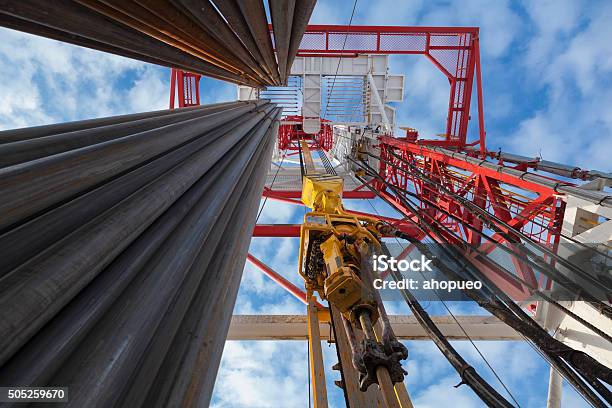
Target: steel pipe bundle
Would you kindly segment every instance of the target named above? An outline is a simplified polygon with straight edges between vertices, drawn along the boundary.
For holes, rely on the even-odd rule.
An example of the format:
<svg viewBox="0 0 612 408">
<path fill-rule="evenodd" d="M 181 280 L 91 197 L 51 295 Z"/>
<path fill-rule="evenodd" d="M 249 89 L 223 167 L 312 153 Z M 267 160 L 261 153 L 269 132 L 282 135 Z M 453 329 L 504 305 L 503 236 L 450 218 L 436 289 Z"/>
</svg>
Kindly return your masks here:
<svg viewBox="0 0 612 408">
<path fill-rule="evenodd" d="M 278 65 L 282 84 L 287 84 L 287 79 L 290 73 L 291 66 L 296 55 L 302 38 L 315 5 L 316 0 L 270 0 L 269 3 L 273 27 L 275 47 L 278 59 Z"/>
<path fill-rule="evenodd" d="M 160 65 L 173 67 L 232 82 L 257 87 L 281 84 L 278 65 L 275 58 L 263 2 L 259 0 L 246 2 L 234 0 L 213 0 L 214 4 L 206 0 L 167 0 L 154 2 L 143 0 L 0 0 L 0 25 L 10 28 L 140 60 Z M 276 33 L 276 39 L 289 46 L 279 59 L 283 67 L 282 74 L 286 75 L 296 54 L 307 23 L 315 4 L 314 0 L 295 1 L 295 10 L 288 16 L 291 26 L 283 32 L 283 39 Z M 277 10 L 285 0 L 270 0 L 271 9 Z"/>
<path fill-rule="evenodd" d="M 280 109 L 266 101 L 211 105 L 172 112 L 164 111 L 10 131 L 0 132 L 0 146 L 5 164 L 0 173 L 0 384 L 19 386 L 69 386 L 69 405 L 74 407 L 205 406 L 209 403 L 226 336 L 271 155 Z"/>
</svg>

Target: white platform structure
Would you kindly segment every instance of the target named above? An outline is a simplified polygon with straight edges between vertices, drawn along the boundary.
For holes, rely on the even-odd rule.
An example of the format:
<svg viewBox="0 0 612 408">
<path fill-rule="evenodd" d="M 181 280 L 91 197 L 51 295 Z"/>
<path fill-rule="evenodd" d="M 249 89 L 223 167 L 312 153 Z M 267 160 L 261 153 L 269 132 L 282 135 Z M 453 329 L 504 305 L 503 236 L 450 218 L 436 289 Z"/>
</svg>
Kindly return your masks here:
<svg viewBox="0 0 612 408">
<path fill-rule="evenodd" d="M 381 126 L 391 132 L 396 126 L 396 111 L 389 103 L 403 101 L 404 87 L 404 75 L 389 74 L 389 55 L 360 55 L 354 58 L 296 57 L 290 75 L 302 77 L 301 114 L 304 118 L 304 130 L 308 133 L 318 133 L 320 126 L 320 118 L 333 120 L 334 125 Z M 244 86 L 238 86 L 238 100 L 252 100 L 259 98 L 259 92 L 255 89 Z"/>
</svg>

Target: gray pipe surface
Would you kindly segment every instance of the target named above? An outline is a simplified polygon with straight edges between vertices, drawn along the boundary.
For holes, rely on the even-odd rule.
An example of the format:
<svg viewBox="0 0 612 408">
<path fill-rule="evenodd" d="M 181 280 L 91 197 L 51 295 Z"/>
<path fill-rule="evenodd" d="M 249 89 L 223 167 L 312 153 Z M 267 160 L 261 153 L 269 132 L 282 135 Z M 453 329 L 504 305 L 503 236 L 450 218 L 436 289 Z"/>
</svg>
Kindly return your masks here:
<svg viewBox="0 0 612 408">
<path fill-rule="evenodd" d="M 0 265 L 0 335 L 0 383 L 25 385 L 68 384 L 71 391 L 69 406 L 149 406 L 153 395 L 167 401 L 197 402 L 201 407 L 209 403 L 222 351 L 270 159 L 281 110 L 268 103 L 249 104 L 241 116 L 224 115 L 224 124 L 216 114 L 190 113 L 177 122 L 171 113 L 154 120 L 173 122 L 160 128 L 185 130 L 199 125 L 199 131 L 161 147 L 156 157 L 140 150 L 140 160 L 132 163 L 117 177 L 100 177 L 98 188 L 73 190 L 76 196 L 58 206 L 49 201 L 36 216 L 15 227 L 9 226 L 0 239 L 0 255 L 6 255 L 14 245 L 18 254 Z M 93 151 L 104 151 L 110 163 L 118 156 L 132 158 L 124 149 L 104 150 L 109 142 L 102 128 L 116 129 L 110 123 L 97 126 L 100 139 L 87 139 L 95 144 L 58 154 L 58 166 L 70 161 L 82 162 Z M 0 174 L 14 174 L 12 169 L 24 167 L 39 172 L 49 160 L 45 157 L 0 170 Z M 5 196 L 19 199 L 19 184 L 5 183 L 0 191 Z M 31 248 L 16 241 L 38 230 L 44 232 Z M 56 185 L 57 190 L 74 189 L 74 181 Z M 196 337 L 183 335 L 198 330 L 203 323 L 207 328 Z M 209 314 L 215 323 L 210 327 L 200 320 Z M 196 357 L 206 350 L 206 358 L 186 361 L 196 351 Z M 133 139 L 154 129 L 116 139 Z M 140 124 L 126 124 L 126 128 L 138 131 Z M 166 377 L 166 367 L 176 375 L 173 379 Z M 222 110 L 236 113 L 237 108 L 230 106 Z M 140 147 L 154 142 L 143 138 Z M 80 173 L 71 175 L 78 184 Z"/>
</svg>

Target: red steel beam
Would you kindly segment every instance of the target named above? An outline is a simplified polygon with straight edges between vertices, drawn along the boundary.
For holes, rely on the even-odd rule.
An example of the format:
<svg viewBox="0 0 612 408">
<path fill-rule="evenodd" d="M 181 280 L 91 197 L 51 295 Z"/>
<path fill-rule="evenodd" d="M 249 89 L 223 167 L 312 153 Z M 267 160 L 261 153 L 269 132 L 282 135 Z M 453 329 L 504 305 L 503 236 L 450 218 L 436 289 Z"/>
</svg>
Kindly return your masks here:
<svg viewBox="0 0 612 408">
<path fill-rule="evenodd" d="M 278 199 L 282 198 L 291 199 L 297 199 L 301 198 L 302 191 L 296 190 L 271 190 L 267 187 L 264 191 L 263 195 L 273 196 Z M 344 191 L 342 195 L 342 199 L 374 199 L 376 196 L 376 194 L 370 191 Z"/>
<path fill-rule="evenodd" d="M 253 255 L 249 253 L 247 256 L 247 260 L 255 266 L 262 272 L 287 291 L 303 303 L 308 305 L 308 301 L 305 292 L 300 289 L 295 285 L 289 281 Z M 322 304 L 315 300 L 315 305 L 320 309 L 325 308 Z"/>
<path fill-rule="evenodd" d="M 460 159 L 448 156 L 440 152 L 429 149 L 425 146 L 399 139 L 387 136 L 381 136 L 380 139 L 382 144 L 390 146 L 413 154 L 417 156 L 427 157 L 458 168 L 509 184 L 540 194 L 551 195 L 555 194 L 554 190 L 548 187 L 528 181 L 506 173 L 502 173 L 495 170 L 473 164 Z"/>
<path fill-rule="evenodd" d="M 257 224 L 254 229 L 252 236 L 255 237 L 267 237 L 288 238 L 290 237 L 299 238 L 300 234 L 301 224 Z M 408 223 L 401 223 L 403 224 L 394 225 L 400 230 L 415 237 L 420 236 L 420 231 L 415 226 Z M 393 235 L 384 235 L 384 237 L 393 237 Z M 379 218 L 378 216 L 372 215 L 371 216 Z"/>
<path fill-rule="evenodd" d="M 466 241 L 481 252 L 489 253 L 497 246 L 489 242 L 482 244 L 466 224 L 478 228 L 478 222 L 468 209 L 451 194 L 427 185 L 415 176 L 411 175 L 411 169 L 406 162 L 418 167 L 433 180 L 442 184 L 451 191 L 468 199 L 473 203 L 495 215 L 511 227 L 507 228 L 493 220 L 502 231 L 514 237 L 513 230 L 520 231 L 532 222 L 539 222 L 554 228 L 542 236 L 531 235 L 548 247 L 554 244 L 558 238 L 558 226 L 555 222 L 563 208 L 557 208 L 554 190 L 509 174 L 499 172 L 429 148 L 410 141 L 383 136 L 380 138 L 381 156 L 386 160 L 381 160 L 380 175 L 389 183 L 401 190 L 406 190 L 410 181 L 414 184 L 416 194 L 421 198 L 421 205 L 416 209 L 427 219 L 447 220 L 457 236 L 449 234 L 443 237 L 447 242 Z M 507 293 L 518 299 L 528 293 L 527 288 L 514 280 L 485 259 L 477 259 L 477 251 L 468 251 L 466 255 L 481 271 Z M 538 283 L 532 269 L 518 258 L 511 257 L 517 273 L 528 285 L 537 287 Z M 383 183 L 373 183 L 374 187 L 395 207 L 408 217 L 413 216 L 394 195 L 387 191 Z M 521 190 L 523 197 L 519 201 L 509 192 L 504 192 L 500 183 L 516 186 Z M 515 244 L 508 243 L 502 233 L 486 234 L 499 244 L 506 245 L 512 250 L 516 250 Z M 448 211 L 459 218 L 453 220 L 444 214 Z M 404 162 L 388 152 L 394 151 Z"/>
<path fill-rule="evenodd" d="M 301 224 L 257 224 L 254 229 L 252 237 L 300 237 L 300 232 Z"/>
</svg>

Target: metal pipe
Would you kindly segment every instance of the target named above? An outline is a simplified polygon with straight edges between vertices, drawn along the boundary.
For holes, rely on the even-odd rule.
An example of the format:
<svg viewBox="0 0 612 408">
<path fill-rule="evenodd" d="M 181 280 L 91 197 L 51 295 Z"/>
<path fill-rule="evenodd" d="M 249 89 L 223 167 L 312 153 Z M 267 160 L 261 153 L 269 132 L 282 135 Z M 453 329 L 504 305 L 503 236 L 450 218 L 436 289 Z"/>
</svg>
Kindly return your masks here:
<svg viewBox="0 0 612 408">
<path fill-rule="evenodd" d="M 210 35 L 214 37 L 227 48 L 232 50 L 240 60 L 244 62 L 256 72 L 260 75 L 268 79 L 269 83 L 275 83 L 270 73 L 266 70 L 264 61 L 260 54 L 252 55 L 238 37 L 232 30 L 227 23 L 209 1 L 203 2 L 196 0 L 171 0 L 175 9 L 180 9 L 190 18 L 186 19 L 191 23 L 186 26 L 193 35 L 197 35 L 198 31 L 204 30 Z M 144 7 L 150 7 L 148 1 L 137 1 Z M 170 13 L 164 7 L 164 15 L 167 17 Z"/>
<path fill-rule="evenodd" d="M 159 291 L 143 290 L 142 282 L 160 285 L 157 281 L 151 278 L 152 270 L 143 266 L 146 261 L 153 265 L 158 265 L 157 261 L 151 259 L 152 255 L 165 262 L 169 262 L 168 257 L 183 257 L 186 253 L 167 249 L 167 238 L 171 232 L 176 237 L 176 225 L 180 222 L 188 232 L 192 230 L 196 220 L 191 221 L 184 218 L 184 214 L 190 213 L 192 218 L 197 217 L 193 209 L 195 202 L 203 210 L 210 212 L 210 203 L 201 199 L 216 199 L 217 195 L 211 193 L 210 182 L 216 183 L 222 195 L 228 185 L 233 185 L 226 177 L 227 173 L 222 170 L 235 161 L 237 154 L 244 154 L 245 149 L 241 142 L 232 148 L 230 154 L 196 183 L 197 188 L 191 188 L 172 205 L 160 218 L 89 285 L 76 298 L 12 359 L 10 365 L 3 367 L 0 371 L 0 378 L 11 380 L 30 381 L 36 384 L 47 383 L 53 372 L 58 372 L 60 376 L 71 376 L 70 363 L 63 364 L 67 357 L 79 364 L 85 361 L 91 361 L 91 348 L 82 345 L 83 335 L 94 339 L 125 326 L 115 324 L 118 319 L 107 311 L 110 304 L 117 305 L 117 297 L 129 283 L 133 295 L 120 295 L 130 304 L 135 303 L 136 295 L 152 297 L 154 304 L 134 309 L 137 318 L 141 318 L 144 311 L 149 312 L 159 301 Z M 143 399 L 146 387 L 141 383 L 155 371 L 141 365 L 137 367 L 132 365 L 123 366 L 128 370 L 138 370 L 139 386 L 129 388 L 131 393 L 121 396 L 123 404 L 134 400 L 130 398 Z M 269 156 L 255 161 L 248 161 L 248 167 L 258 169 L 261 182 L 259 187 L 263 190 L 264 170 L 268 168 Z M 75 400 L 80 401 L 96 400 L 88 387 L 80 388 L 86 390 L 85 394 L 78 391 L 79 387 L 71 383 L 71 390 L 75 390 Z M 228 202 L 249 204 L 252 211 L 258 208 L 254 203 L 240 201 L 245 191 L 237 186 L 233 191 L 233 198 Z M 270 120 L 259 121 L 257 129 L 267 130 L 267 150 L 272 151 Z M 235 225 L 221 219 L 214 225 L 234 225 L 241 228 L 250 222 L 239 222 L 242 209 L 234 212 Z M 152 338 L 155 343 L 168 341 L 167 324 L 157 323 L 166 328 Z M 239 184 L 243 186 L 254 179 L 242 171 L 242 177 L 235 173 L 234 180 L 240 180 Z M 201 275 L 202 268 L 192 265 L 188 276 L 194 279 Z M 149 363 L 159 364 L 161 354 L 148 353 Z M 181 322 L 180 313 L 167 313 L 170 322 Z M 77 379 L 79 386 L 93 379 L 81 375 L 70 378 Z M 110 328 L 104 329 L 98 321 L 103 316 L 106 321 L 110 321 Z M 196 287 L 192 281 L 185 280 L 181 289 Z M 133 334 L 142 339 L 149 339 L 142 331 Z M 113 306 L 113 309 L 125 314 L 125 307 Z M 218 140 L 225 141 L 237 131 L 233 131 Z M 221 230 L 211 235 L 218 238 L 225 235 Z M 240 140 L 254 142 L 249 136 L 252 132 L 245 136 Z M 78 358 L 79 352 L 74 352 L 76 345 L 84 354 Z M 113 360 L 101 358 L 101 365 Z M 185 237 L 193 241 L 192 234 L 184 233 Z M 256 196 L 262 192 L 251 186 Z M 190 303 L 182 296 L 178 296 L 183 303 Z M 249 234 L 239 231 L 244 240 Z M 224 212 L 228 212 L 231 206 L 222 207 Z M 271 113 L 277 118 L 279 109 Z M 225 274 L 220 271 L 217 277 L 222 278 Z M 161 273 L 165 272 L 164 268 L 156 267 Z M 96 329 L 91 332 L 92 324 L 96 324 Z M 240 241 L 237 237 L 228 243 Z M 236 262 L 237 256 L 228 257 Z M 209 244 L 202 244 L 201 248 L 207 248 Z M 251 228 L 255 217 L 252 213 Z M 209 270 L 218 271 L 217 269 L 209 266 Z M 134 275 L 137 271 L 139 278 L 134 279 Z M 226 306 L 231 314 L 232 306 Z M 163 251 L 158 249 L 163 244 Z M 222 206 L 222 200 L 217 205 Z"/>
<path fill-rule="evenodd" d="M 205 152 L 195 156 L 151 185 L 116 206 L 112 212 L 103 214 L 71 235 L 72 240 L 61 242 L 50 257 L 25 265 L 3 279 L 3 290 L 0 294 L 0 326 L 1 340 L 0 362 L 3 363 L 74 296 L 84 287 L 113 259 L 123 250 L 196 181 L 200 173 L 201 166 L 210 160 Z"/>
<path fill-rule="evenodd" d="M 252 126 L 244 121 L 252 120 L 252 113 L 230 123 L 228 128 L 218 128 L 208 133 L 206 138 L 198 138 L 192 142 L 159 157 L 99 187 L 41 215 L 30 221 L 0 236 L 0 248 L 10 248 L 0 259 L 0 278 L 14 268 L 28 260 L 69 233 L 88 222 L 97 215 L 121 201 L 141 187 L 152 181 L 202 148 L 239 125 Z"/>
<path fill-rule="evenodd" d="M 593 180 L 597 178 L 604 178 L 612 181 L 612 173 L 603 172 L 596 170 L 586 170 L 579 167 L 541 159 L 540 157 L 530 157 L 504 152 L 492 152 L 490 151 L 486 153 L 490 157 L 517 164 L 527 164 L 531 167 L 537 170 L 540 170 L 559 175 L 564 177 L 581 179 L 586 180 Z M 477 149 L 468 147 L 466 150 L 471 151 L 477 151 Z"/>
<path fill-rule="evenodd" d="M 103 214 L 70 235 L 71 238 L 57 243 L 53 254 L 47 258 L 37 259 L 25 264 L 2 280 L 3 288 L 0 294 L 1 315 L 8 315 L 0 324 L 0 332 L 9 331 L 10 335 L 4 337 L 0 342 L 6 345 L 0 353 L 0 361 L 4 361 L 38 328 L 43 324 L 117 255 L 160 214 L 199 177 L 202 171 L 206 171 L 220 156 L 216 160 L 209 148 L 196 153 L 156 181 L 114 207 L 112 211 Z M 17 323 L 16 318 L 23 322 Z"/>
<path fill-rule="evenodd" d="M 0 144 L 0 168 L 75 149 L 123 137 L 132 134 L 157 128 L 163 125 L 173 124 L 186 120 L 200 117 L 204 114 L 211 114 L 226 110 L 228 106 L 219 106 L 204 109 L 174 110 L 164 115 L 92 128 L 57 134 L 17 142 Z M 237 104 L 233 106 L 241 106 Z"/>
<path fill-rule="evenodd" d="M 551 364 L 549 375 L 549 383 L 547 397 L 547 403 L 546 408 L 561 408 L 563 378 Z"/>
<path fill-rule="evenodd" d="M 146 273 L 141 274 L 113 306 L 86 341 L 82 343 L 54 379 L 55 383 L 68 384 L 73 393 L 68 406 L 89 406 L 95 403 L 107 406 L 114 406 L 123 393 L 127 393 L 122 402 L 131 407 L 130 400 L 144 395 L 146 384 L 157 371 L 155 365 L 161 364 L 162 360 L 159 356 L 165 354 L 162 349 L 155 353 L 155 342 L 160 347 L 168 346 L 184 312 L 181 308 L 189 305 L 191 296 L 186 293 L 198 286 L 199 279 L 214 271 L 206 267 L 215 252 L 216 244 L 222 237 L 224 227 L 230 222 L 231 206 L 236 204 L 238 197 L 230 201 L 234 188 L 249 181 L 250 173 L 246 170 L 254 157 L 260 140 L 244 137 L 243 141 L 232 148 L 236 156 L 218 163 L 220 171 L 202 178 L 208 186 L 205 194 L 181 222 L 164 244 L 163 249 L 154 255 L 145 268 Z M 200 268 L 191 269 L 201 255 L 205 258 Z M 141 372 L 135 380 L 140 382 L 139 386 L 133 386 L 132 379 L 136 372 Z M 83 361 L 84 356 L 90 354 L 95 347 L 96 353 Z M 97 372 L 107 372 L 106 376 L 98 377 Z M 214 226 L 219 224 L 220 230 L 214 233 Z M 182 305 L 172 304 L 175 300 Z M 83 375 L 84 371 L 93 375 Z"/>
<path fill-rule="evenodd" d="M 183 196 L 131 245 L 83 291 L 53 320 L 37 335 L 34 342 L 28 343 L 2 372 L 3 383 L 36 384 L 46 383 L 52 373 L 57 370 L 99 318 L 103 315 L 129 283 L 158 250 L 178 224 L 201 198 L 210 184 L 210 177 L 206 183 L 201 181 Z M 223 168 L 218 166 L 209 172 L 211 176 L 221 176 Z"/>
<path fill-rule="evenodd" d="M 72 301 L 60 310 L 51 305 L 51 319 L 14 354 L 10 362 L 0 368 L 0 380 L 23 384 L 69 384 L 71 392 L 70 406 L 84 406 L 103 401 L 108 405 L 151 406 L 147 401 L 177 401 L 186 406 L 197 400 L 202 406 L 209 403 L 245 260 L 246 253 L 274 144 L 273 137 L 281 111 L 264 105 L 253 116 L 199 149 L 194 149 L 194 142 L 182 146 L 192 148 L 193 154 L 115 206 L 26 265 L 36 274 L 35 263 L 46 265 L 44 278 L 69 288 L 53 292 L 46 284 L 44 295 L 60 303 L 64 297 Z M 68 265 L 60 258 L 82 259 L 78 282 L 53 264 Z M 129 222 L 142 225 L 142 232 L 126 247 L 119 237 L 131 235 Z M 84 286 L 81 277 L 88 274 L 94 260 L 103 267 L 89 285 Z M 167 210 L 151 214 L 152 201 L 156 196 L 171 203 Z M 165 369 L 168 363 L 179 363 L 177 374 L 169 383 Z M 196 358 L 178 358 L 176 341 L 186 346 L 183 350 Z M 213 147 L 224 152 L 222 159 L 210 159 L 210 151 Z M 188 185 L 195 182 L 182 193 L 172 194 L 179 184 Z M 144 219 L 154 219 L 149 229 Z M 22 298 L 27 293 L 15 288 L 11 293 L 21 292 Z M 99 372 L 114 373 L 110 376 L 100 376 Z M 9 276 L 20 274 L 21 267 Z M 201 333 L 194 338 L 188 333 Z M 26 280 L 21 289 L 29 287 Z M 14 283 L 20 279 L 8 279 Z"/>
<path fill-rule="evenodd" d="M 274 38 L 274 47 L 276 51 L 281 84 L 287 84 L 287 67 L 293 19 L 296 0 L 269 0 L 269 7 L 272 21 Z"/>
<path fill-rule="evenodd" d="M 230 58 L 226 58 L 220 57 L 217 51 L 204 46 L 196 40 L 188 38 L 184 39 L 167 30 L 161 31 L 155 28 L 160 27 L 169 26 L 166 22 L 136 4 L 127 2 L 118 5 L 111 0 L 108 0 L 104 3 L 94 0 L 75 0 L 80 4 L 92 10 L 131 28 L 149 36 L 154 39 L 171 46 L 196 57 L 207 61 L 221 68 L 236 74 L 244 74 L 235 65 L 229 62 Z M 217 49 L 221 47 L 218 43 L 211 46 L 217 45 Z M 208 41 L 213 41 L 209 37 Z"/>
<path fill-rule="evenodd" d="M 102 143 L 83 149 L 61 153 L 53 156 L 16 166 L 0 169 L 0 190 L 9 192 L 0 204 L 0 231 L 21 221 L 52 205 L 54 205 L 98 184 L 166 151 L 177 147 L 213 129 L 239 117 L 251 110 L 253 106 L 244 106 L 189 120 Z M 265 103 L 260 101 L 255 106 Z"/>
<path fill-rule="evenodd" d="M 280 78 L 277 65 L 272 48 L 263 2 L 259 1 L 251 2 L 241 2 L 234 0 L 212 0 L 216 7 L 226 19 L 229 25 L 253 55 L 257 54 L 261 55 L 267 69 L 275 80 L 274 85 L 280 85 Z"/>
<path fill-rule="evenodd" d="M 288 52 L 285 78 L 289 77 L 292 65 L 295 58 L 308 24 L 310 18 L 316 4 L 316 0 L 296 0 L 295 9 L 294 9 L 291 33 L 291 39 Z"/>
<path fill-rule="evenodd" d="M 114 116 L 109 117 L 83 120 L 56 124 L 44 125 L 0 131 L 0 144 L 17 142 L 27 140 L 63 133 L 72 132 L 102 126 L 123 123 L 131 121 L 161 116 L 177 111 L 175 108 L 155 111 Z M 236 102 L 223 103 L 201 106 L 188 107 L 179 109 L 181 112 L 202 109 L 209 109 L 215 107 L 228 107 L 234 105 L 238 106 Z"/>
<path fill-rule="evenodd" d="M 95 40 L 78 35 L 71 32 L 67 32 L 30 21 L 8 15 L 4 15 L 0 13 L 0 25 L 13 29 L 69 43 L 76 45 L 94 49 L 100 51 L 107 52 L 142 61 L 163 66 L 181 69 L 187 71 L 195 71 L 213 78 L 232 82 L 241 83 L 251 86 L 259 86 L 257 82 L 237 78 L 227 71 L 219 71 L 215 69 L 204 70 L 201 63 L 198 67 L 178 62 L 170 64 L 166 61 L 156 57 L 154 53 L 146 53 L 142 50 L 126 50 L 107 43 Z"/>
<path fill-rule="evenodd" d="M 231 263 L 226 267 L 212 268 L 228 275 L 227 280 L 220 284 L 221 290 L 207 290 L 207 285 L 213 285 L 217 280 L 202 282 L 200 286 L 206 295 L 197 296 L 196 300 L 181 327 L 152 387 L 145 406 L 185 406 L 196 405 L 207 406 L 209 402 L 231 316 L 241 276 L 249 240 L 249 234 L 253 227 L 260 197 L 273 146 L 271 135 L 276 131 L 271 128 L 267 132 L 268 143 L 261 161 L 255 166 L 256 172 L 253 177 L 254 183 L 250 183 L 239 204 L 242 217 L 234 219 L 235 232 L 228 234 L 226 242 L 240 242 L 237 255 L 220 256 L 216 259 Z M 276 111 L 276 119 L 281 111 Z M 242 209 L 248 209 L 245 214 Z"/>
<path fill-rule="evenodd" d="M 387 368 L 383 366 L 379 366 L 375 368 L 379 387 L 387 408 L 401 408 L 395 395 L 395 391 Z M 363 332 L 366 339 L 376 341 L 376 337 L 370 317 L 370 311 L 365 310 L 359 314 L 359 321 Z"/>
<path fill-rule="evenodd" d="M 264 58 L 273 77 L 276 81 L 280 81 L 277 62 L 274 55 L 271 38 L 268 26 L 268 22 L 264 6 L 263 1 L 247 2 L 238 1 L 237 4 L 245 20 L 255 42 Z M 281 85 L 281 82 L 277 82 L 277 85 Z"/>
<path fill-rule="evenodd" d="M 56 0 L 51 8 L 48 3 L 38 0 L 3 0 L 0 4 L 0 13 L 21 20 L 16 24 L 11 25 L 17 28 L 21 27 L 27 30 L 31 27 L 35 30 L 38 25 L 48 29 L 38 30 L 40 34 L 49 33 L 49 28 L 56 37 L 60 35 L 62 41 L 73 42 L 79 42 L 83 45 L 94 46 L 99 43 L 106 44 L 103 51 L 109 51 L 121 54 L 125 51 L 133 58 L 137 53 L 143 55 L 145 60 L 150 59 L 161 61 L 163 65 L 171 67 L 185 67 L 190 71 L 256 87 L 262 82 L 250 80 L 236 73 L 219 67 L 209 61 L 192 55 L 118 22 L 111 18 L 106 17 L 79 4 L 68 0 Z"/>
<path fill-rule="evenodd" d="M 265 57 L 250 32 L 247 24 L 235 1 L 229 1 L 213 0 L 216 9 L 221 13 L 231 29 L 254 57 L 264 69 L 268 75 L 274 79 L 273 84 L 278 84 L 278 73 L 276 68 L 270 65 L 270 60 Z M 194 12 L 195 8 L 192 0 L 178 0 L 187 7 L 190 11 Z M 198 7 L 199 3 L 195 3 L 195 6 Z"/>
<path fill-rule="evenodd" d="M 76 0 L 81 4 L 108 17 L 118 21 L 151 37 L 201 59 L 208 61 L 221 68 L 242 76 L 249 75 L 255 82 L 260 82 L 260 76 L 247 64 L 236 56 L 233 50 L 222 44 L 202 30 L 196 29 L 191 31 L 194 35 L 185 31 L 191 25 L 191 21 L 170 5 L 158 3 L 153 7 L 146 8 L 131 2 L 118 2 L 114 0 L 107 0 L 103 2 L 96 0 Z"/>
<path fill-rule="evenodd" d="M 219 233 L 211 234 L 210 238 L 206 240 L 202 250 L 195 260 L 191 267 L 192 282 L 186 282 L 174 306 L 178 313 L 186 316 L 194 311 L 191 307 L 192 299 L 206 298 L 210 300 L 216 298 L 217 294 L 229 285 L 226 281 L 232 273 L 227 267 L 228 263 L 236 262 L 236 247 L 229 245 L 224 241 L 232 237 L 234 242 L 244 241 L 245 237 L 238 236 L 236 232 L 240 230 L 240 226 L 228 221 L 240 211 L 238 207 L 258 159 L 249 162 L 248 168 L 244 170 L 234 190 L 230 199 L 216 222 L 222 228 Z M 129 390 L 133 397 L 128 394 L 125 402 L 132 406 L 140 406 L 147 395 L 132 390 L 146 389 L 156 393 L 158 387 L 152 388 L 155 377 L 138 376 L 139 382 L 135 382 L 130 385 Z M 169 352 L 173 338 L 166 342 L 160 335 L 156 345 L 149 346 L 148 350 L 154 351 L 156 355 L 164 355 L 171 359 L 177 355 Z M 141 371 L 146 372 L 158 373 L 163 360 L 147 353 L 145 364 L 141 365 Z M 166 323 L 160 322 L 165 332 L 178 332 L 182 320 L 172 319 Z M 209 319 L 214 312 L 214 308 L 208 308 L 203 314 L 198 314 L 199 318 L 205 317 Z M 260 141 L 254 157 L 260 156 L 264 146 Z M 232 305 L 222 304 L 217 306 L 233 309 Z M 215 343 L 223 342 L 221 336 L 216 337 Z M 204 369 L 208 370 L 211 368 L 208 364 Z M 265 123 L 258 128 L 267 127 Z M 220 323 L 216 318 L 215 323 Z"/>
</svg>

